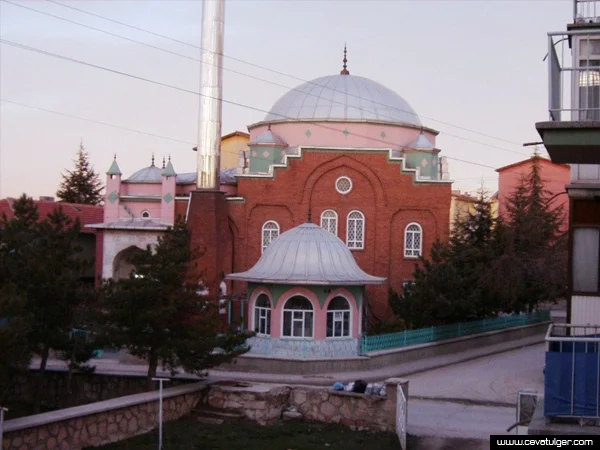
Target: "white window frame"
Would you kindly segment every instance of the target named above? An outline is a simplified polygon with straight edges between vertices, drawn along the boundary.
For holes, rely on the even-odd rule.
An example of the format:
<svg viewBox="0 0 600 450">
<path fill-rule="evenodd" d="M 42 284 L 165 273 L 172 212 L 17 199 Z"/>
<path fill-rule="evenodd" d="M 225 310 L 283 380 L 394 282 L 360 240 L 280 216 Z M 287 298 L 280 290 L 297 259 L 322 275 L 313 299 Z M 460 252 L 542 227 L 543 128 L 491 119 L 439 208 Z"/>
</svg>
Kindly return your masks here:
<svg viewBox="0 0 600 450">
<path fill-rule="evenodd" d="M 315 332 L 315 308 L 311 301 L 306 297 L 300 294 L 296 294 L 291 296 L 286 300 L 282 309 L 281 324 L 281 337 L 288 339 L 313 339 Z M 287 303 L 295 297 L 302 297 L 308 301 L 311 305 L 312 310 L 304 309 L 286 309 Z M 309 336 L 305 335 L 307 317 L 306 316 L 308 312 L 312 315 L 311 328 L 312 334 Z M 291 314 L 290 321 L 291 319 L 290 335 L 285 335 L 285 316 L 287 312 Z M 302 335 L 298 336 L 294 335 L 294 322 L 298 322 L 302 323 Z M 298 312 L 300 317 L 295 317 Z"/>
<path fill-rule="evenodd" d="M 261 231 L 261 255 L 271 242 L 279 236 L 280 232 L 280 226 L 276 221 L 270 220 L 263 224 Z M 268 231 L 269 235 L 268 241 L 265 245 L 265 232 Z M 271 226 L 274 225 L 274 228 L 267 228 L 267 226 Z"/>
<path fill-rule="evenodd" d="M 269 336 L 272 334 L 267 332 L 271 328 L 270 324 L 271 320 L 271 311 L 272 313 L 271 301 L 267 295 L 262 293 L 257 296 L 254 302 L 253 315 L 253 325 L 252 330 L 255 331 L 257 336 Z M 258 300 L 264 295 L 268 302 L 270 306 L 268 308 L 263 306 L 257 306 Z M 256 323 L 257 313 L 258 311 L 258 316 L 259 324 Z"/>
<path fill-rule="evenodd" d="M 320 219 L 320 226 L 331 233 L 335 236 L 337 236 L 338 230 L 338 215 L 336 211 L 330 209 L 322 212 Z"/>
<path fill-rule="evenodd" d="M 366 222 L 364 214 L 358 210 L 354 210 L 349 212 L 347 216 L 346 233 L 346 243 L 349 249 L 354 250 L 360 250 L 364 249 L 364 244 L 366 232 Z M 362 224 L 362 239 L 358 240 L 356 237 L 356 224 L 360 221 Z M 353 222 L 354 231 L 355 239 L 350 240 L 350 236 L 351 222 Z M 361 217 L 354 218 L 350 217 L 354 214 L 359 214 Z"/>
<path fill-rule="evenodd" d="M 140 217 L 144 219 L 150 219 L 151 217 L 151 215 L 149 211 L 148 210 L 144 210 L 140 213 Z M 145 215 L 146 213 L 146 217 Z"/>
<path fill-rule="evenodd" d="M 336 191 L 340 194 L 345 195 L 349 194 L 352 190 L 353 189 L 353 185 L 352 181 L 349 177 L 344 175 L 337 178 L 335 182 L 335 187 Z M 349 183 L 349 189 L 346 191 L 342 191 L 338 188 L 338 184 L 342 179 L 346 179 Z"/>
<path fill-rule="evenodd" d="M 353 326 L 352 317 L 353 319 L 352 311 L 351 302 L 345 297 L 341 295 L 337 295 L 332 298 L 328 305 L 326 312 L 326 339 L 343 339 L 352 338 L 352 330 Z M 339 297 L 344 299 L 347 302 L 348 308 L 343 310 L 337 309 L 329 309 L 329 306 L 334 299 Z M 335 322 L 341 322 L 342 336 L 335 336 Z M 333 316 L 332 321 L 332 331 L 333 335 L 328 335 L 327 323 L 328 323 L 330 314 Z M 348 313 L 348 328 L 346 331 L 344 328 L 344 315 Z M 342 313 L 342 318 L 336 318 L 336 313 Z"/>
<path fill-rule="evenodd" d="M 404 258 L 418 258 L 422 255 L 423 237 L 423 232 L 422 227 L 419 223 L 415 222 L 411 222 L 405 227 L 404 238 Z M 419 242 L 418 249 L 414 244 L 416 235 L 420 236 L 419 237 Z M 412 244 L 410 247 L 407 245 L 409 234 L 412 238 Z M 419 230 L 409 230 L 410 227 L 417 227 Z"/>
</svg>

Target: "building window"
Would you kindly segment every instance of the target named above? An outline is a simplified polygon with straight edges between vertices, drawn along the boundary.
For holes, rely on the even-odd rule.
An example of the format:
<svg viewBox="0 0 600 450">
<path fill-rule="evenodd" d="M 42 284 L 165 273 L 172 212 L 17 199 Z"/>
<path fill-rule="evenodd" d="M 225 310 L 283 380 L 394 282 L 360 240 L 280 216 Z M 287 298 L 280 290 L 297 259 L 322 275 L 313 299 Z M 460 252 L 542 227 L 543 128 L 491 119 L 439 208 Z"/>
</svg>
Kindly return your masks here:
<svg viewBox="0 0 600 450">
<path fill-rule="evenodd" d="M 351 211 L 347 217 L 347 246 L 351 249 L 364 249 L 365 220 L 364 215 L 359 211 Z"/>
<path fill-rule="evenodd" d="M 312 304 L 307 298 L 300 296 L 294 296 L 287 300 L 283 309 L 283 331 L 282 336 L 288 337 L 313 338 L 313 317 L 314 317 Z"/>
<path fill-rule="evenodd" d="M 327 310 L 327 330 L 326 337 L 350 337 L 350 307 L 348 301 L 342 297 L 334 297 L 329 304 Z"/>
<path fill-rule="evenodd" d="M 257 335 L 269 336 L 271 333 L 271 309 L 270 302 L 268 298 L 265 294 L 260 294 L 257 299 L 255 304 L 254 311 L 254 330 Z"/>
<path fill-rule="evenodd" d="M 408 258 L 415 258 L 421 256 L 422 252 L 422 229 L 420 225 L 416 223 L 410 223 L 405 230 L 405 241 L 404 256 Z"/>
<path fill-rule="evenodd" d="M 280 229 L 278 223 L 274 221 L 268 221 L 263 224 L 262 230 L 262 252 L 266 251 L 265 250 L 273 240 L 279 236 Z"/>
<path fill-rule="evenodd" d="M 321 227 L 328 231 L 335 236 L 337 236 L 337 219 L 338 217 L 336 212 L 332 210 L 325 210 L 321 215 Z"/>
<path fill-rule="evenodd" d="M 335 187 L 337 192 L 341 194 L 347 194 L 351 191 L 353 186 L 350 178 L 346 176 L 341 176 L 336 180 Z"/>
<path fill-rule="evenodd" d="M 599 279 L 599 257 L 600 229 L 596 228 L 573 228 L 573 252 L 572 273 L 573 291 L 579 293 L 597 293 L 600 289 L 598 285 Z"/>
<path fill-rule="evenodd" d="M 142 218 L 149 219 L 151 217 L 149 212 L 147 210 L 143 210 L 145 211 L 142 211 L 141 216 Z"/>
</svg>

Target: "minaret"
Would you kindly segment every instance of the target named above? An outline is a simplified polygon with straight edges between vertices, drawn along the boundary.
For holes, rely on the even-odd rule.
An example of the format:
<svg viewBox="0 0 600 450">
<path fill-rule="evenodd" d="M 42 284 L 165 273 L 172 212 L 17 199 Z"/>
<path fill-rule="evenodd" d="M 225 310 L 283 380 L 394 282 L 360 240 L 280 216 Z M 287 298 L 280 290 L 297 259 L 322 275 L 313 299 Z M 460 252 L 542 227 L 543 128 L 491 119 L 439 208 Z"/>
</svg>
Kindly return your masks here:
<svg viewBox="0 0 600 450">
<path fill-rule="evenodd" d="M 117 162 L 116 153 L 112 163 L 106 174 L 107 175 L 106 182 L 106 195 L 104 209 L 104 222 L 109 223 L 118 220 L 119 216 L 121 185 L 121 178 L 122 174 Z"/>
<path fill-rule="evenodd" d="M 222 272 L 230 272 L 224 265 L 224 251 L 231 245 L 224 191 L 220 192 L 220 153 L 222 102 L 222 65 L 224 45 L 224 18 L 225 0 L 203 0 L 203 11 L 201 44 L 200 103 L 197 155 L 197 183 L 196 190 L 191 192 L 187 218 L 187 225 L 190 232 L 190 245 L 199 255 L 189 281 L 201 284 L 205 289 L 198 289 L 212 296 L 218 295 Z"/>
</svg>

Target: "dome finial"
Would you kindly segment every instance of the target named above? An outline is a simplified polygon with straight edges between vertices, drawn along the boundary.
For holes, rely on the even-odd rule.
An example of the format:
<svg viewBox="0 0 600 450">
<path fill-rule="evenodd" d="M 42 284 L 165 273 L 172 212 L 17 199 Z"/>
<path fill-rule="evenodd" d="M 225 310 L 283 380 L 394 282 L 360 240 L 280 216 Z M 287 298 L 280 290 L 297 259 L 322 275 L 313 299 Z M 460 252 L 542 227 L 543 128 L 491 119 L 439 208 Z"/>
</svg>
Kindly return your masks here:
<svg viewBox="0 0 600 450">
<path fill-rule="evenodd" d="M 310 206 L 309 205 L 308 214 L 308 218 L 307 223 L 312 223 L 312 211 Z"/>
<path fill-rule="evenodd" d="M 155 156 L 153 151 L 152 156 L 151 163 L 151 167 L 154 167 L 155 165 Z"/>
<path fill-rule="evenodd" d="M 349 75 L 350 73 L 347 69 L 347 47 L 345 43 L 344 49 L 343 68 L 343 70 L 339 73 L 342 75 Z"/>
<path fill-rule="evenodd" d="M 163 155 L 162 164 L 162 169 L 166 168 L 165 167 L 165 158 Z"/>
</svg>

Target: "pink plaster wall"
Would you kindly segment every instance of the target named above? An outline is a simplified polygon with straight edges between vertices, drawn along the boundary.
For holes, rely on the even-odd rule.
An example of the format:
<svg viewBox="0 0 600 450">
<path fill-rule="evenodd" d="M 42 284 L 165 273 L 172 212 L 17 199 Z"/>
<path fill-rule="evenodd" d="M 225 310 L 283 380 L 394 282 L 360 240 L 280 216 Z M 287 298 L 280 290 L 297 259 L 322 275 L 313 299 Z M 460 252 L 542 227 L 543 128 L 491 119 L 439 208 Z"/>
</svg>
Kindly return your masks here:
<svg viewBox="0 0 600 450">
<path fill-rule="evenodd" d="M 400 149 L 409 143 L 419 135 L 422 130 L 396 125 L 355 122 L 344 123 L 328 122 L 315 122 L 311 123 L 297 122 L 291 123 L 275 123 L 271 124 L 271 130 L 284 139 L 289 146 L 320 146 L 359 148 L 389 148 Z M 250 129 L 250 141 L 255 140 L 269 126 L 265 124 Z M 435 134 L 424 129 L 424 134 L 435 147 Z M 341 132 L 346 129 L 351 132 L 347 137 Z M 310 137 L 306 136 L 307 129 L 311 132 Z M 381 137 L 381 132 L 385 132 L 385 138 Z"/>
<path fill-rule="evenodd" d="M 123 183 L 121 189 L 122 195 L 140 195 L 161 196 L 161 184 L 156 183 L 140 184 L 127 183 Z"/>
<path fill-rule="evenodd" d="M 527 160 L 517 164 L 498 169 L 499 177 L 499 188 L 498 192 L 499 210 L 499 215 L 506 218 L 507 210 L 507 200 L 515 190 L 521 178 L 529 175 L 531 168 L 531 161 Z M 540 158 L 540 175 L 543 181 L 545 189 L 549 192 L 548 198 L 565 191 L 565 187 L 570 181 L 570 168 L 567 166 L 553 163 L 545 159 Z M 568 195 L 562 194 L 550 201 L 550 206 L 556 208 L 562 205 L 564 217 L 562 227 L 563 231 L 568 229 Z"/>
<path fill-rule="evenodd" d="M 353 295 L 346 289 L 339 288 L 331 292 L 326 299 L 322 310 L 319 301 L 316 295 L 308 289 L 300 287 L 293 287 L 285 291 L 278 299 L 275 308 L 273 308 L 273 300 L 269 290 L 263 287 L 259 287 L 254 290 L 248 303 L 248 318 L 249 329 L 254 330 L 254 306 L 259 295 L 264 294 L 268 297 L 271 303 L 271 338 L 280 338 L 282 333 L 283 308 L 286 301 L 297 294 L 305 297 L 311 302 L 314 312 L 313 339 L 318 340 L 322 340 L 326 339 L 326 332 L 327 308 L 331 300 L 337 296 L 341 296 L 347 299 L 350 305 L 351 311 L 351 319 L 352 327 L 351 338 L 357 338 L 360 332 L 359 323 L 359 310 L 357 307 L 357 302 Z"/>
</svg>

